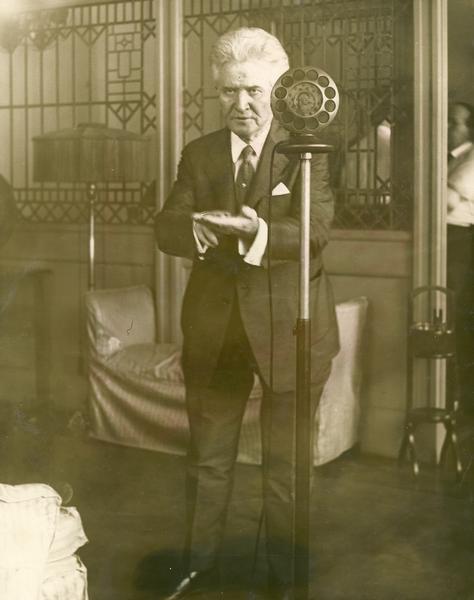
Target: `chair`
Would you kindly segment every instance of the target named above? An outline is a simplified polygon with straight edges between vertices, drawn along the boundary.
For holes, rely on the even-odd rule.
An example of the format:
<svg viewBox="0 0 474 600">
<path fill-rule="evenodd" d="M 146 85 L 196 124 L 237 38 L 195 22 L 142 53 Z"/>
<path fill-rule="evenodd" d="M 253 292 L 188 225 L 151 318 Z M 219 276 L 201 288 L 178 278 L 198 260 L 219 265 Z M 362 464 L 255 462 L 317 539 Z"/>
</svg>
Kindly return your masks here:
<svg viewBox="0 0 474 600">
<path fill-rule="evenodd" d="M 117 289 L 105 289 L 86 292 L 86 303 L 89 355 L 89 408 L 92 438 L 130 446 L 183 455 L 187 451 L 188 429 L 180 349 L 176 344 L 156 343 L 154 301 L 150 289 L 144 285 Z M 331 460 L 350 448 L 358 441 L 358 428 L 360 409 L 361 362 L 364 324 L 368 302 L 366 298 L 358 298 L 337 305 L 337 314 L 340 327 L 341 351 L 334 361 L 331 376 L 326 386 L 316 417 L 315 464 L 322 464 Z M 261 390 L 257 380 L 247 404 L 241 431 L 238 461 L 249 464 L 259 464 L 261 459 L 261 447 L 259 419 Z"/>
<path fill-rule="evenodd" d="M 441 424 L 445 427 L 445 436 L 440 455 L 440 466 L 444 464 L 450 446 L 454 454 L 457 478 L 461 476 L 462 468 L 457 438 L 456 425 L 459 401 L 458 367 L 456 351 L 455 324 L 455 299 L 453 290 L 439 286 L 424 286 L 414 289 L 408 296 L 407 366 L 407 401 L 404 433 L 399 453 L 399 465 L 409 452 L 413 472 L 416 477 L 419 473 L 419 464 L 416 451 L 415 432 L 419 425 L 424 423 Z M 447 360 L 448 392 L 445 407 L 421 406 L 414 406 L 413 389 L 413 367 L 415 359 L 436 360 Z M 413 322 L 415 299 L 427 301 L 427 306 L 435 294 L 440 294 L 445 300 L 445 319 L 442 309 L 434 310 L 430 320 Z"/>
</svg>

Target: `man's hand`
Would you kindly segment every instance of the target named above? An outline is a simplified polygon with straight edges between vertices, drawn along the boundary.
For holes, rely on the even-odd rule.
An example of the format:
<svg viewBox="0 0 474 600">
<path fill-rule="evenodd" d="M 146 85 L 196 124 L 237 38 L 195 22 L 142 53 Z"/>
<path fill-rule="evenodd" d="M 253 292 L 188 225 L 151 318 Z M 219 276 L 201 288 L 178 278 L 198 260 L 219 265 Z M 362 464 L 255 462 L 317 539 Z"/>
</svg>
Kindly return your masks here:
<svg viewBox="0 0 474 600">
<path fill-rule="evenodd" d="M 252 240 L 255 236 L 258 230 L 259 223 L 256 211 L 247 206 L 243 205 L 239 214 L 235 215 L 222 211 L 211 211 L 203 213 L 194 213 L 193 218 L 197 224 L 204 225 L 209 229 L 216 234 L 233 235 L 245 240 Z"/>
<path fill-rule="evenodd" d="M 203 223 L 199 221 L 193 216 L 193 225 L 194 233 L 198 239 L 200 243 L 204 248 L 211 247 L 217 247 L 219 243 L 218 237 L 208 226 Z"/>
</svg>

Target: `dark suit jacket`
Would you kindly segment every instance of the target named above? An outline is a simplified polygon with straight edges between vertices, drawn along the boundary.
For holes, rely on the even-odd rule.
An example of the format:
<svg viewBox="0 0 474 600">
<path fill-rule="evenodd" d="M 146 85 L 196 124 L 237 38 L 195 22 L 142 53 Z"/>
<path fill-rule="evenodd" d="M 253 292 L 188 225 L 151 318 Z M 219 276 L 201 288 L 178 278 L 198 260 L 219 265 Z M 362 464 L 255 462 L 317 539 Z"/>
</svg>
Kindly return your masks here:
<svg viewBox="0 0 474 600">
<path fill-rule="evenodd" d="M 195 140 L 185 147 L 172 191 L 156 220 L 156 232 L 159 249 L 168 254 L 195 259 L 182 306 L 183 350 L 183 367 L 187 385 L 206 385 L 210 380 L 223 343 L 235 293 L 237 294 L 243 323 L 262 377 L 268 384 L 270 364 L 270 330 L 269 295 L 266 256 L 260 268 L 239 262 L 240 267 L 234 268 L 232 262 L 216 260 L 197 260 L 190 213 L 217 209 L 235 211 L 235 193 L 229 129 L 223 129 Z M 294 391 L 296 343 L 294 332 L 297 317 L 298 285 L 300 184 L 298 160 L 275 153 L 272 172 L 272 189 L 281 181 L 291 190 L 289 194 L 269 196 L 269 179 L 272 151 L 276 143 L 289 136 L 275 121 L 265 143 L 246 203 L 255 209 L 260 217 L 268 221 L 269 202 L 271 202 L 271 225 L 270 229 L 272 300 L 273 306 L 274 392 Z M 327 156 L 315 155 L 312 161 L 311 202 L 311 268 L 312 366 L 313 380 L 317 380 L 319 360 L 333 357 L 338 351 L 338 334 L 332 290 L 323 268 L 322 251 L 327 242 L 334 210 L 333 198 L 328 181 Z"/>
</svg>

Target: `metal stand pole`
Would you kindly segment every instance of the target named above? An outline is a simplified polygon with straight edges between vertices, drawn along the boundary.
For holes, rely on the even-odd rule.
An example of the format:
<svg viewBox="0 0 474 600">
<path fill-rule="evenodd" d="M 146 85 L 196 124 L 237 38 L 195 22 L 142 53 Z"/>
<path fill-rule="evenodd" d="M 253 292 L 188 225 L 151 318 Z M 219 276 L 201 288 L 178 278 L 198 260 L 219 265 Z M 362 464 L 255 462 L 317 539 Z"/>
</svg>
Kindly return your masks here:
<svg viewBox="0 0 474 600">
<path fill-rule="evenodd" d="M 295 434 L 296 438 L 295 465 L 295 514 L 294 537 L 294 573 L 295 595 L 298 600 L 307 600 L 309 593 L 310 491 L 310 484 L 312 464 L 312 454 L 310 446 L 312 425 L 311 420 L 311 328 L 309 278 L 310 264 L 310 183 L 311 153 L 307 152 L 300 155 L 301 171 L 301 187 L 300 210 L 301 217 L 300 236 L 299 305 L 297 324 L 297 350 L 296 413 Z"/>
<path fill-rule="evenodd" d="M 97 196 L 97 188 L 95 183 L 87 183 L 87 197 L 89 201 L 89 242 L 88 247 L 89 251 L 88 260 L 89 258 L 88 269 L 88 290 L 95 290 L 95 203 Z"/>
<path fill-rule="evenodd" d="M 297 343 L 296 376 L 295 465 L 295 507 L 293 543 L 294 571 L 294 590 L 296 600 L 309 600 L 310 563 L 310 491 L 311 471 L 313 467 L 313 453 L 311 445 L 313 424 L 311 417 L 311 326 L 310 303 L 310 223 L 311 201 L 311 159 L 313 154 L 330 152 L 333 148 L 329 145 L 319 143 L 312 135 L 301 135 L 279 144 L 277 152 L 285 154 L 298 154 L 300 162 L 301 182 L 300 215 L 299 305 L 296 327 Z"/>
</svg>

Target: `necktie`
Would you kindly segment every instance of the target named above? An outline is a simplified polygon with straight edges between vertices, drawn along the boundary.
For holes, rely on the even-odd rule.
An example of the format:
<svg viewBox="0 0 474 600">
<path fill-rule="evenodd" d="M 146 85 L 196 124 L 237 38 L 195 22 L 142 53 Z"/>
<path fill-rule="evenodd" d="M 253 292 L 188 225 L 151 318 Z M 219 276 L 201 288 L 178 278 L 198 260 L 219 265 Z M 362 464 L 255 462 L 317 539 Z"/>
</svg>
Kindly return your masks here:
<svg viewBox="0 0 474 600">
<path fill-rule="evenodd" d="M 236 186 L 236 193 L 238 205 L 236 209 L 240 210 L 240 207 L 244 204 L 252 178 L 255 172 L 251 159 L 255 153 L 253 149 L 249 144 L 242 151 L 240 156 L 241 162 L 237 174 L 235 182 Z"/>
</svg>

